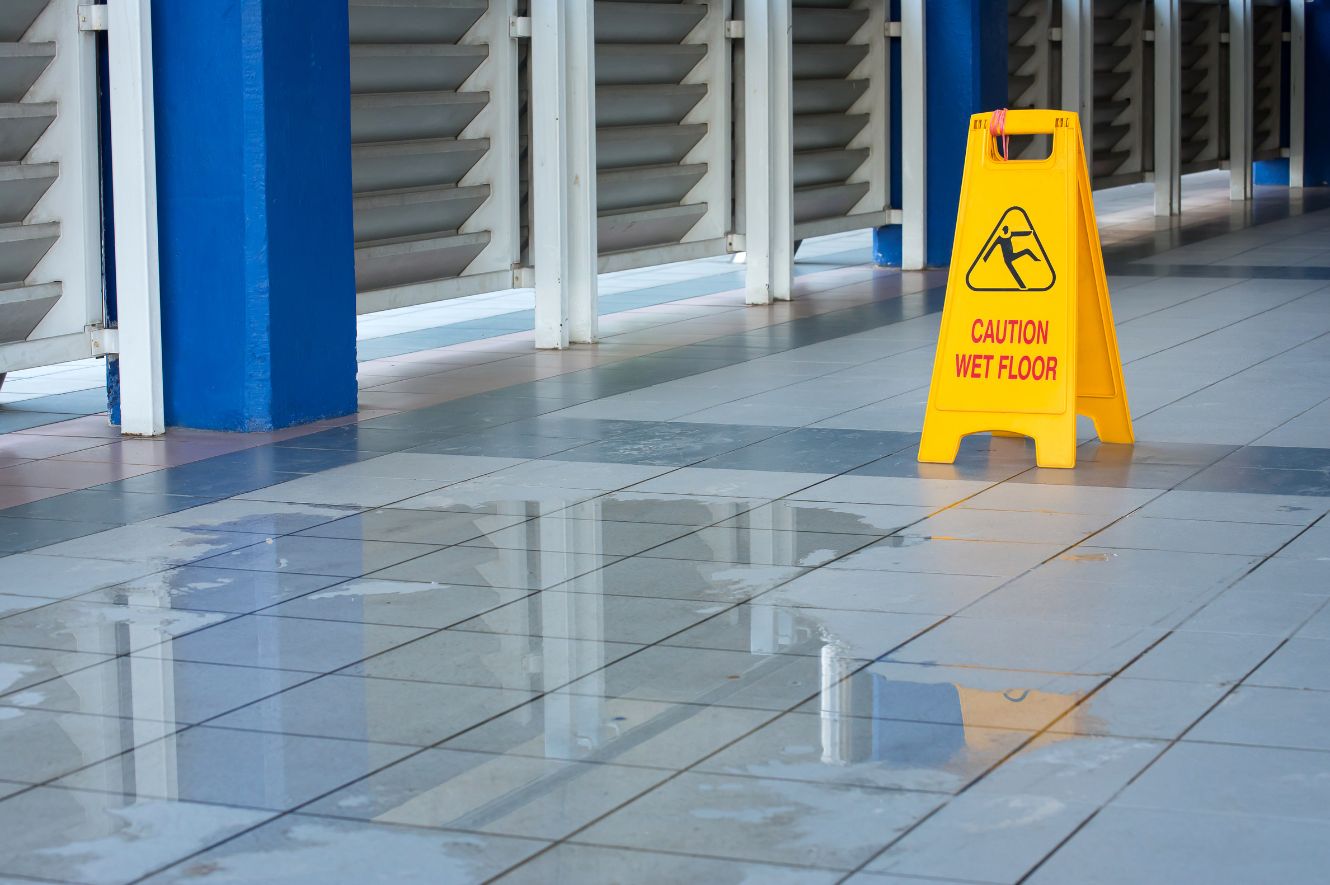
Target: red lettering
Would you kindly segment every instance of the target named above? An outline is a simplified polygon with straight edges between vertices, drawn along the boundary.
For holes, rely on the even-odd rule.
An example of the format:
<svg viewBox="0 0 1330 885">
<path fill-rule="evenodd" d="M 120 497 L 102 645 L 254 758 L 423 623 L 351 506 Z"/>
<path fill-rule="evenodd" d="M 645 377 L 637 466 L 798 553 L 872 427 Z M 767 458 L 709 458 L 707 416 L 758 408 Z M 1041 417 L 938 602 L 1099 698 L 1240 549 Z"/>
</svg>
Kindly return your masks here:
<svg viewBox="0 0 1330 885">
<path fill-rule="evenodd" d="M 1047 360 L 1047 378 L 1051 381 L 1056 380 L 1057 357 L 1051 355 Z M 1047 333 L 1047 323 L 1043 332 Z"/>
<path fill-rule="evenodd" d="M 981 329 L 983 325 L 983 320 L 976 318 L 973 323 L 971 333 L 972 341 L 979 344 L 981 340 Z"/>
<path fill-rule="evenodd" d="M 1049 334 L 1049 321 L 1037 321 L 1037 339 L 1036 343 L 1047 345 Z M 1051 364 L 1055 362 L 1055 358 L 1050 357 Z"/>
<path fill-rule="evenodd" d="M 973 355 L 969 354 L 955 354 L 956 364 L 956 373 L 957 377 L 965 377 L 969 374 L 973 360 Z"/>
</svg>

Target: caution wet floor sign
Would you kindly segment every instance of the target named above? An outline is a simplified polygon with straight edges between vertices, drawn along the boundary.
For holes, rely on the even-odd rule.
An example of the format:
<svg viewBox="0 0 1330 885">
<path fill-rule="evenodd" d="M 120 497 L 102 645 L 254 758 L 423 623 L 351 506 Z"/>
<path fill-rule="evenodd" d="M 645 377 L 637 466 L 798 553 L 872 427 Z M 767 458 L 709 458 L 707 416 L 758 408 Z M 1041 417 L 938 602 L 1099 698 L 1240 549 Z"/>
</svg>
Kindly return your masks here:
<svg viewBox="0 0 1330 885">
<path fill-rule="evenodd" d="M 1077 116 L 1063 111 L 1011 111 L 997 118 L 1002 131 L 995 130 L 993 114 L 976 115 L 971 122 L 953 255 L 919 458 L 925 462 L 953 463 L 963 435 L 988 431 L 1021 434 L 1035 439 L 1037 464 L 1046 467 L 1074 467 L 1076 450 L 1076 414 L 1090 416 L 1102 441 L 1129 444 L 1133 438 Z M 1003 135 L 1040 134 L 1051 135 L 1052 153 L 1042 160 L 1007 160 L 999 150 L 998 137 Z"/>
</svg>

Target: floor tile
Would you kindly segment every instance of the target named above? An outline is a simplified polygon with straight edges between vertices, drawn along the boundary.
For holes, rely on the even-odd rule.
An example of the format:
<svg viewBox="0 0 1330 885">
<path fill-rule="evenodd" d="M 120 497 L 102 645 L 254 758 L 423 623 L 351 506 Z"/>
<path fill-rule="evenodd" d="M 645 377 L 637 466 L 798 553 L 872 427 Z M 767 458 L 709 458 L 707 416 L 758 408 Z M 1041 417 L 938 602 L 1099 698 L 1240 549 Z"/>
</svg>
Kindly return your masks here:
<svg viewBox="0 0 1330 885">
<path fill-rule="evenodd" d="M 1256 557 L 1238 555 L 1102 548 L 1091 545 L 1083 545 L 1066 552 L 1047 563 L 1039 571 L 1040 576 L 1049 579 L 1218 589 L 1231 583 L 1259 562 Z"/>
<path fill-rule="evenodd" d="M 525 597 L 528 591 L 498 588 L 365 578 L 344 582 L 278 605 L 264 611 L 265 615 L 437 629 L 457 624 Z"/>
<path fill-rule="evenodd" d="M 886 535 L 924 519 L 933 511 L 929 508 L 894 505 L 801 501 L 787 499 L 760 506 L 720 523 L 719 527 L 750 531 L 771 529 L 818 533 L 842 533 L 877 536 Z"/>
<path fill-rule="evenodd" d="M 379 507 L 423 495 L 446 484 L 440 480 L 426 480 L 392 477 L 330 477 L 325 474 L 313 474 L 259 489 L 240 496 L 248 500 L 298 503 L 316 505 L 360 507 Z"/>
<path fill-rule="evenodd" d="M 1300 526 L 1132 516 L 1127 517 L 1095 535 L 1092 542 L 1096 547 L 1145 549 L 1208 553 L 1271 555 L 1302 530 Z"/>
<path fill-rule="evenodd" d="M 549 588 L 598 569 L 615 561 L 615 557 L 584 553 L 495 549 L 458 546 L 430 553 L 375 573 L 373 577 L 401 581 L 418 581 L 461 584 L 474 586 L 537 590 Z"/>
<path fill-rule="evenodd" d="M 647 644 L 657 641 L 710 617 L 724 607 L 718 604 L 698 601 L 563 592 L 551 590 L 516 601 L 456 625 L 455 630 L 574 639 L 609 640 Z"/>
<path fill-rule="evenodd" d="M 1159 497 L 1160 492 L 1153 490 L 1091 486 L 1051 485 L 1008 482 L 985 489 L 965 502 L 965 507 L 988 510 L 1016 510 L 1115 517 L 1124 515 Z"/>
<path fill-rule="evenodd" d="M 1099 736 L 1077 736 L 1050 732 L 1040 735 L 973 785 L 973 792 L 988 795 L 1042 797 L 1058 801 L 1098 804 L 1106 803 L 1156 759 L 1169 745 L 1167 741 Z"/>
<path fill-rule="evenodd" d="M 702 762 L 695 770 L 723 774 L 947 793 L 958 793 L 1028 739 L 1031 733 L 1003 729 L 795 712 L 786 714 Z"/>
<path fill-rule="evenodd" d="M 847 870 L 855 867 L 938 805 L 941 798 L 928 794 L 832 785 L 684 773 L 579 834 L 578 841 L 594 844 L 656 849 L 754 861 L 786 863 Z"/>
<path fill-rule="evenodd" d="M 214 845 L 264 821 L 272 815 L 266 812 L 186 802 L 103 794 L 52 788 L 40 788 L 0 804 L 0 825 L 7 835 L 0 849 L 0 873 L 91 883 L 125 883 Z"/>
<path fill-rule="evenodd" d="M 466 546 L 520 550 L 537 550 L 545 552 L 568 552 L 624 556 L 637 554 L 665 544 L 690 532 L 690 527 L 655 523 L 600 521 L 567 518 L 559 514 L 538 517 L 521 524 L 497 530 L 466 541 Z"/>
<path fill-rule="evenodd" d="M 776 606 L 744 603 L 662 641 L 664 645 L 764 653 L 801 654 L 820 656 L 829 648 L 840 654 L 861 659 L 876 659 L 930 627 L 939 620 L 938 616 Z"/>
<path fill-rule="evenodd" d="M 355 740 L 429 746 L 530 700 L 531 692 L 502 689 L 329 675 L 264 698 L 209 723 L 221 727 Z"/>
<path fill-rule="evenodd" d="M 481 882 L 535 853 L 548 844 L 540 841 L 297 815 L 290 814 L 236 838 L 147 880 L 153 883 L 212 881 L 232 883 L 260 881 L 279 883 L 331 882 L 340 879 L 359 882 L 388 881 L 396 883 Z"/>
<path fill-rule="evenodd" d="M 1282 593 L 1246 592 L 1240 585 L 1223 593 L 1182 624 L 1179 629 L 1188 632 L 1226 633 L 1263 636 L 1286 637 L 1295 632 L 1326 605 L 1327 599 L 1319 587 L 1315 593 L 1305 592 L 1295 586 Z"/>
<path fill-rule="evenodd" d="M 278 618 L 259 615 L 246 615 L 172 642 L 169 651 L 172 658 L 207 663 L 244 665 L 322 673 L 351 664 L 424 635 L 426 630 L 403 627 L 348 623 L 288 617 Z"/>
<path fill-rule="evenodd" d="M 197 726 L 159 740 L 140 744 L 138 748 L 62 778 L 56 785 L 140 797 L 183 800 L 277 811 L 290 809 L 359 778 L 414 751 L 411 747 Z"/>
<path fill-rule="evenodd" d="M 393 823 L 549 839 L 560 838 L 654 786 L 670 775 L 660 770 L 441 749 L 431 749 L 391 766 L 310 805 L 308 812 Z"/>
<path fill-rule="evenodd" d="M 281 691 L 310 678 L 310 674 L 247 667 L 214 665 L 143 657 L 119 658 L 101 663 L 0 698 L 0 704 L 132 719 L 139 721 L 190 724 L 201 722 Z"/>
<path fill-rule="evenodd" d="M 1292 638 L 1285 643 L 1267 660 L 1246 679 L 1246 684 L 1271 687 L 1313 689 L 1323 691 L 1330 690 L 1330 641 L 1313 639 Z"/>
<path fill-rule="evenodd" d="M 200 530 L 231 531 L 272 536 L 296 532 L 343 518 L 356 511 L 352 509 L 300 504 L 289 504 L 265 501 L 251 501 L 240 499 L 226 499 L 147 520 L 154 525 Z"/>
<path fill-rule="evenodd" d="M 291 573 L 261 572 L 192 565 L 169 569 L 85 594 L 78 600 L 144 608 L 178 609 L 246 614 L 313 592 L 341 580 L 337 577 Z"/>
<path fill-rule="evenodd" d="M 1256 494 L 1189 491 L 1175 490 L 1165 493 L 1144 506 L 1140 512 L 1141 516 L 1178 519 L 1215 520 L 1238 522 L 1308 525 L 1330 509 L 1330 499 L 1320 499 L 1304 496 L 1271 496 Z"/>
<path fill-rule="evenodd" d="M 1260 819 L 1247 816 L 1182 813 L 1113 806 L 1104 810 L 1035 872 L 1028 882 L 1044 885 L 1074 881 L 1095 885 L 1169 885 L 1191 881 L 1230 885 L 1259 881 L 1308 882 L 1307 871 L 1323 869 L 1330 860 L 1330 829 L 1320 822 Z M 1133 850 L 1123 852 L 1123 846 L 1130 844 Z"/>
<path fill-rule="evenodd" d="M 794 567 L 751 565 L 734 563 L 657 559 L 634 557 L 615 562 L 601 569 L 582 576 L 558 587 L 561 591 L 695 600 L 709 602 L 737 603 L 757 596 L 804 573 L 804 569 Z"/>
<path fill-rule="evenodd" d="M 626 643 L 451 631 L 435 634 L 367 660 L 343 671 L 343 675 L 349 675 L 537 691 L 553 690 L 638 650 L 641 646 Z"/>
<path fill-rule="evenodd" d="M 622 882 L 723 882 L 741 885 L 831 885 L 843 876 L 835 872 L 821 872 L 806 868 L 698 857 L 637 850 L 619 849 L 564 843 L 524 864 L 497 880 L 504 885 L 545 885 L 552 882 L 576 882 L 582 885 L 615 885 Z"/>
<path fill-rule="evenodd" d="M 1228 696 L 1187 734 L 1189 740 L 1269 746 L 1311 750 L 1330 751 L 1330 730 L 1330 693 L 1254 686 L 1241 686 Z"/>
<path fill-rule="evenodd" d="M 0 558 L 0 584 L 7 594 L 36 596 L 50 598 L 67 598 L 142 576 L 159 570 L 159 566 L 143 563 L 75 558 L 54 559 L 50 557 L 21 553 Z"/>
<path fill-rule="evenodd" d="M 776 714 L 769 711 L 576 695 L 561 690 L 544 696 L 447 741 L 445 747 L 543 758 L 683 769 L 769 720 Z"/>
<path fill-rule="evenodd" d="M 177 726 L 149 720 L 132 720 L 75 713 L 8 707 L 0 709 L 0 736 L 6 751 L 0 758 L 0 777 L 8 781 L 29 784 L 39 784 L 116 756 L 137 746 L 155 741 L 176 730 Z"/>
<path fill-rule="evenodd" d="M 828 479 L 826 474 L 806 472 L 785 472 L 685 467 L 632 487 L 631 491 L 691 495 L 772 498 L 788 495 Z"/>
<path fill-rule="evenodd" d="M 1109 682 L 1085 700 L 1066 717 L 1053 724 L 1052 731 L 1089 735 L 1104 735 L 1133 738 L 1176 739 L 1201 718 L 1227 691 L 1226 687 L 1212 684 L 1133 679 L 1120 677 Z"/>
<path fill-rule="evenodd" d="M 272 572 L 287 572 L 342 577 L 357 577 L 408 561 L 441 549 L 433 545 L 347 539 L 285 536 L 271 539 L 198 562 L 207 567 Z"/>
<path fill-rule="evenodd" d="M 1163 635 L 1162 631 L 1145 628 L 1059 623 L 1047 621 L 980 619 L 957 617 L 945 621 L 891 654 L 888 660 L 909 663 L 934 663 L 953 666 L 967 666 L 1094 675 L 1112 673 L 1149 647 Z"/>
<path fill-rule="evenodd" d="M 938 480 L 890 477 L 840 476 L 803 489 L 791 495 L 794 500 L 918 506 L 942 509 L 977 494 L 989 486 L 989 482 L 962 480 Z"/>
<path fill-rule="evenodd" d="M 723 561 L 749 564 L 815 567 L 840 558 L 876 540 L 874 536 L 751 528 L 711 527 L 698 530 L 684 537 L 656 546 L 645 552 L 643 556 L 673 559 Z"/>
<path fill-rule="evenodd" d="M 161 568 L 186 564 L 266 540 L 264 535 L 143 525 L 129 525 L 41 548 L 33 554 L 48 557 L 126 561 Z"/>
<path fill-rule="evenodd" d="M 0 645 L 0 692 L 8 692 L 17 690 L 68 674 L 109 659 L 107 654 Z"/>
<path fill-rule="evenodd" d="M 1275 649 L 1279 641 L 1276 637 L 1215 633 L 1195 633 L 1173 632 L 1133 663 L 1122 675 L 1136 679 L 1159 679 L 1227 685 L 1240 681 Z"/>
<path fill-rule="evenodd" d="M 1078 543 L 1099 530 L 1111 520 L 1105 515 L 1088 515 L 1025 511 L 1001 511 L 970 509 L 963 506 L 944 511 L 914 524 L 903 530 L 902 535 L 943 538 L 957 540 L 1038 543 L 1055 543 L 1067 546 Z"/>
<path fill-rule="evenodd" d="M 397 501 L 392 507 L 410 510 L 433 510 L 479 514 L 531 517 L 556 512 L 598 496 L 598 490 L 531 486 L 477 480 L 465 482 Z"/>
<path fill-rule="evenodd" d="M 224 621 L 233 616 L 222 613 L 133 607 L 75 600 L 67 600 L 0 619 L 0 643 L 4 644 L 67 651 L 91 652 L 95 654 L 124 654 L 150 648 Z"/>
<path fill-rule="evenodd" d="M 1066 545 L 985 541 L 953 540 L 939 537 L 893 536 L 874 543 L 831 564 L 832 568 L 866 569 L 899 572 L 920 572 L 1007 577 L 1014 577 L 1058 555 Z"/>
<path fill-rule="evenodd" d="M 307 529 L 298 533 L 305 536 L 375 541 L 388 541 L 445 546 L 459 543 L 524 522 L 525 516 L 495 515 L 390 509 L 379 509 L 348 516 Z"/>
<path fill-rule="evenodd" d="M 950 615 L 988 593 L 1007 579 L 999 577 L 880 571 L 863 569 L 834 568 L 814 570 L 774 589 L 757 600 L 759 604 L 765 605 L 858 611 Z"/>
<path fill-rule="evenodd" d="M 575 504 L 560 512 L 559 516 L 598 521 L 637 522 L 687 526 L 705 526 L 738 516 L 754 508 L 768 503 L 765 499 L 618 491 Z"/>
<path fill-rule="evenodd" d="M 15 518 L 0 516 L 0 553 L 23 552 L 114 528 L 114 523 L 81 522 L 30 518 Z"/>
</svg>

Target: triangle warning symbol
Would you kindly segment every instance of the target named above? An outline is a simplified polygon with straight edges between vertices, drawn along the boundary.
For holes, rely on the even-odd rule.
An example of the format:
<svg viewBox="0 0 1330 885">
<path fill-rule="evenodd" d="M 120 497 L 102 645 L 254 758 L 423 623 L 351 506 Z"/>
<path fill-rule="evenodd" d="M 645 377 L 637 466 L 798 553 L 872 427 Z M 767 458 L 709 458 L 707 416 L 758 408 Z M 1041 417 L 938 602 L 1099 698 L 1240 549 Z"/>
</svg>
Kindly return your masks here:
<svg viewBox="0 0 1330 885">
<path fill-rule="evenodd" d="M 982 292 L 1041 292 L 1051 289 L 1056 279 L 1055 271 L 1027 212 L 1019 206 L 1013 206 L 1004 212 L 974 259 L 966 275 L 965 282 L 970 290 Z"/>
</svg>

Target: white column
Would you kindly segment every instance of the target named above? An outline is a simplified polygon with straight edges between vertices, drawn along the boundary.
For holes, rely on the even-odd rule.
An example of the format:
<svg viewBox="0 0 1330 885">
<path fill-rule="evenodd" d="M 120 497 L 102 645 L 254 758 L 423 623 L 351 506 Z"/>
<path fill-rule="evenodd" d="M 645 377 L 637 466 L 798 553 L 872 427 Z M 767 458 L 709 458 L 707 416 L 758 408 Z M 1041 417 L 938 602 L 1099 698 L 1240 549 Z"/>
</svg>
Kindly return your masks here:
<svg viewBox="0 0 1330 885">
<path fill-rule="evenodd" d="M 744 117 L 746 300 L 748 304 L 763 304 L 791 298 L 793 275 L 793 214 L 792 75 L 791 0 L 744 0 Z"/>
<path fill-rule="evenodd" d="M 1235 200 L 1247 200 L 1252 197 L 1253 127 L 1253 55 L 1252 0 L 1229 0 L 1230 152 L 1230 199 Z"/>
<path fill-rule="evenodd" d="M 901 45 L 902 157 L 902 268 L 910 271 L 926 267 L 927 197 L 927 163 L 926 38 L 925 0 L 901 0 Z"/>
<path fill-rule="evenodd" d="M 1078 113 L 1082 130 L 1087 166 L 1092 170 L 1093 158 L 1093 51 L 1094 49 L 1092 0 L 1062 0 L 1061 50 L 1062 86 L 1062 108 Z"/>
<path fill-rule="evenodd" d="M 593 0 L 533 0 L 531 50 L 532 185 L 533 193 L 531 248 L 535 281 L 535 346 L 542 348 L 565 348 L 572 342 L 596 340 L 597 264 L 595 172 Z"/>
<path fill-rule="evenodd" d="M 125 435 L 150 436 L 164 433 L 159 281 L 151 13 L 151 0 L 113 0 L 108 9 L 109 92 L 111 112 L 112 180 L 114 192 L 115 257 L 120 381 L 121 429 Z"/>
<path fill-rule="evenodd" d="M 1290 0 L 1290 32 L 1289 151 L 1289 188 L 1301 189 L 1304 185 L 1305 171 L 1306 60 L 1306 0 Z"/>
<path fill-rule="evenodd" d="M 1180 0 L 1154 0 L 1154 175 L 1155 215 L 1168 216 L 1179 214 L 1181 210 L 1180 155 L 1181 134 L 1181 43 Z"/>
</svg>

